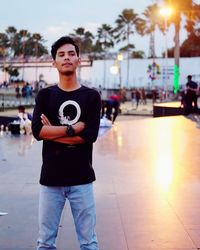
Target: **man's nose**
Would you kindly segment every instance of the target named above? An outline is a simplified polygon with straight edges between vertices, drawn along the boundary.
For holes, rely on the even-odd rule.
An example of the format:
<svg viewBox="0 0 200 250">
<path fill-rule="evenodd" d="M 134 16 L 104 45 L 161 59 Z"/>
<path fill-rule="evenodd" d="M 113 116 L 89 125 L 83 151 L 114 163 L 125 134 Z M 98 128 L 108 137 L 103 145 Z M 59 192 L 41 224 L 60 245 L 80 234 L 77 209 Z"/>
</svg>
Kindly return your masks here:
<svg viewBox="0 0 200 250">
<path fill-rule="evenodd" d="M 69 56 L 70 55 L 66 54 L 65 53 L 64 60 L 69 60 Z"/>
</svg>

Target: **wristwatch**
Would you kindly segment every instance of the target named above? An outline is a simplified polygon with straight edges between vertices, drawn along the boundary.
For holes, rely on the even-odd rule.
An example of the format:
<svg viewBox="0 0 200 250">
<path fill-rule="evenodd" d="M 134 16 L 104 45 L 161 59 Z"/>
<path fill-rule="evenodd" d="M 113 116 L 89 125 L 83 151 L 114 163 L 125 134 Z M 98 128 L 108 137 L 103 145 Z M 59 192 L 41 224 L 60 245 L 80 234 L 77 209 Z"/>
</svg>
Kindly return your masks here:
<svg viewBox="0 0 200 250">
<path fill-rule="evenodd" d="M 73 125 L 67 125 L 66 132 L 67 136 L 71 137 L 75 135 L 75 131 L 72 126 Z"/>
</svg>

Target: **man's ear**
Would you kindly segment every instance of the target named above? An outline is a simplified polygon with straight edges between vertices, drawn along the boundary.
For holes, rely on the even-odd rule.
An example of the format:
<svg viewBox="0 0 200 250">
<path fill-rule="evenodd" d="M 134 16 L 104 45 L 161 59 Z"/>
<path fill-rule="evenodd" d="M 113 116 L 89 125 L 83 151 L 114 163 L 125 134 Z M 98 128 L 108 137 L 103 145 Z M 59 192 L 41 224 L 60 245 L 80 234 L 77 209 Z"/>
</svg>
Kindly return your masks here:
<svg viewBox="0 0 200 250">
<path fill-rule="evenodd" d="M 52 66 L 55 67 L 56 67 L 56 63 L 54 59 L 52 62 Z"/>
<path fill-rule="evenodd" d="M 78 61 L 78 65 L 81 65 L 81 58 L 79 56 Z"/>
</svg>

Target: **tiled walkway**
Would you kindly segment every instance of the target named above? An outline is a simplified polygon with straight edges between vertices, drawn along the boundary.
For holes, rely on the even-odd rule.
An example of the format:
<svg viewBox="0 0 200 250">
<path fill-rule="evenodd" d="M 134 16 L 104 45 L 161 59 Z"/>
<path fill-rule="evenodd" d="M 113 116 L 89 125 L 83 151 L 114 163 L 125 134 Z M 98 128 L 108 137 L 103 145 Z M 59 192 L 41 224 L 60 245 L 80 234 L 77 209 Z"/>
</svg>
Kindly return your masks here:
<svg viewBox="0 0 200 250">
<path fill-rule="evenodd" d="M 119 117 L 113 127 L 99 137 L 94 147 L 94 167 L 96 172 L 97 180 L 94 185 L 97 209 L 97 232 L 101 250 L 190 250 L 200 248 L 200 156 L 199 152 L 200 144 L 200 131 L 195 121 L 182 116 L 155 118 L 132 118 Z M 0 211 L 9 213 L 0 217 L 0 250 L 35 250 L 35 244 L 38 230 L 37 221 L 38 191 L 39 187 L 38 183 L 41 161 L 41 142 L 34 141 L 31 136 L 25 136 L 15 137 L 7 135 L 1 135 L 0 140 Z M 62 216 L 57 245 L 59 250 L 78 250 L 75 232 L 68 205 Z"/>
</svg>

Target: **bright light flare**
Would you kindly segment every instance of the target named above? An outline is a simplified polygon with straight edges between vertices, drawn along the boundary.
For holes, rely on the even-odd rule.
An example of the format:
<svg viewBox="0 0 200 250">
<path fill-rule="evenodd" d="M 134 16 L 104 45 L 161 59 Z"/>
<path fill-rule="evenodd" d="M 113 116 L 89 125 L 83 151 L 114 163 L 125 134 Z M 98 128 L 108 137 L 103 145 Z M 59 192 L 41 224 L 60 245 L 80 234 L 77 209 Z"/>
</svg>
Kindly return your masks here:
<svg viewBox="0 0 200 250">
<path fill-rule="evenodd" d="M 114 75 L 119 73 L 119 67 L 115 65 L 113 65 L 112 67 L 111 65 L 110 71 L 113 75 L 114 73 Z"/>
<path fill-rule="evenodd" d="M 165 17 L 170 17 L 172 15 L 173 11 L 174 10 L 170 7 L 164 7 L 159 10 L 160 15 L 164 16 Z"/>
<path fill-rule="evenodd" d="M 122 146 L 123 142 L 123 140 L 122 136 L 118 136 L 117 138 L 117 142 L 118 146 Z"/>
<path fill-rule="evenodd" d="M 156 164 L 156 178 L 160 189 L 164 192 L 169 192 L 171 186 L 173 181 L 174 173 L 174 166 L 172 157 L 172 153 L 170 148 L 167 148 L 170 150 L 160 151 L 159 153 Z"/>
<path fill-rule="evenodd" d="M 121 53 L 117 55 L 117 59 L 118 61 L 122 61 L 123 59 L 123 53 L 122 55 Z"/>
<path fill-rule="evenodd" d="M 158 123 L 154 128 L 156 132 L 156 134 L 152 134 L 152 138 L 155 142 L 155 146 L 152 150 L 151 154 L 154 160 L 154 174 L 158 190 L 159 190 L 166 194 L 173 192 L 173 186 L 176 182 L 175 171 L 177 167 L 176 157 L 178 148 L 177 145 L 176 141 L 174 139 L 175 128 L 174 128 L 173 124 L 170 120 L 166 120 L 165 123 L 162 123 L 162 128 L 160 128 L 160 124 Z"/>
</svg>

